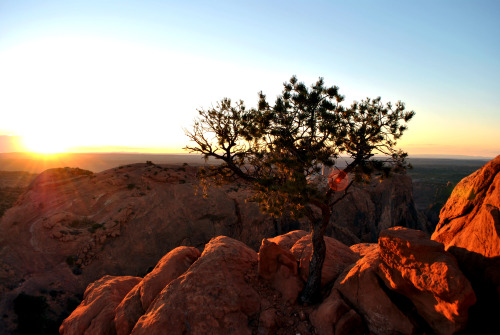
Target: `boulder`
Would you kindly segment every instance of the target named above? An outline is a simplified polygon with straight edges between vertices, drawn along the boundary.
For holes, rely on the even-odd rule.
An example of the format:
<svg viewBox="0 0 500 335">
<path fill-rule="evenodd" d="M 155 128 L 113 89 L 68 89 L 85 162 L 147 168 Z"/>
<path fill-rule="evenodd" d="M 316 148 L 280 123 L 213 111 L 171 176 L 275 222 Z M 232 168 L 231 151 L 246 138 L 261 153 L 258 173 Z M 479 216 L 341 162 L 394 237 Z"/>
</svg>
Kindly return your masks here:
<svg viewBox="0 0 500 335">
<path fill-rule="evenodd" d="M 60 334 L 71 335 L 88 334 L 105 335 L 115 333 L 114 316 L 115 318 L 115 309 L 120 303 L 127 293 L 131 290 L 140 282 L 141 278 L 128 276 L 118 277 L 110 276 L 106 276 L 88 286 L 85 292 L 83 301 L 71 315 L 65 319 L 59 329 Z"/>
<path fill-rule="evenodd" d="M 360 258 L 365 256 L 367 254 L 379 248 L 378 244 L 376 243 L 358 243 L 360 244 L 351 245 L 350 248 L 353 252 L 357 254 Z"/>
<path fill-rule="evenodd" d="M 356 262 L 359 258 L 351 249 L 339 241 L 333 238 L 325 236 L 326 250 L 325 260 L 323 265 L 321 281 L 322 286 L 334 281 L 344 270 L 348 266 Z M 291 251 L 295 258 L 300 261 L 299 271 L 300 275 L 304 281 L 307 281 L 309 274 L 309 265 L 312 254 L 312 249 L 311 234 L 303 237 L 296 242 L 292 248 Z"/>
<path fill-rule="evenodd" d="M 296 242 L 303 237 L 309 234 L 309 233 L 303 230 L 295 230 L 282 235 L 281 235 L 271 238 L 268 239 L 269 242 L 273 242 L 280 246 L 281 247 L 287 249 L 291 249 Z"/>
<path fill-rule="evenodd" d="M 357 312 L 363 317 L 370 332 L 377 335 L 390 334 L 414 334 L 415 328 L 413 324 L 391 299 L 386 292 L 389 291 L 380 279 L 377 274 L 380 261 L 379 249 L 373 249 L 352 266 L 347 268 L 339 277 L 334 284 L 334 288 L 338 290 L 349 304 L 356 307 Z"/>
<path fill-rule="evenodd" d="M 496 320 L 500 312 L 500 170 L 500 156 L 497 157 L 469 176 L 461 180 L 454 189 L 450 197 L 441 211 L 439 224 L 432 236 L 433 240 L 443 243 L 446 249 L 455 256 L 462 270 L 471 282 L 477 296 L 478 301 L 476 305 L 471 308 L 469 322 L 467 330 L 483 334 L 500 334 L 500 325 Z"/>
<path fill-rule="evenodd" d="M 200 258 L 191 266 L 189 270 L 166 286 L 149 308 L 146 314 L 141 317 L 134 328 L 131 334 L 164 334 L 167 329 L 169 334 L 197 334 L 209 332 L 215 334 L 231 333 L 238 334 L 252 334 L 249 325 L 252 320 L 257 320 L 260 309 L 260 299 L 258 293 L 250 284 L 251 278 L 257 275 L 257 253 L 242 243 L 227 237 L 220 236 L 211 240 L 206 246 Z"/>
<path fill-rule="evenodd" d="M 421 231 L 400 227 L 394 227 L 382 232 L 379 241 L 381 262 L 379 266 L 379 274 L 389 288 L 410 299 L 415 306 L 419 314 L 426 321 L 436 334 L 450 335 L 465 328 L 468 317 L 468 310 L 476 301 L 475 294 L 468 279 L 463 275 L 453 255 L 445 251 L 443 244 L 430 240 L 426 234 Z"/>
<path fill-rule="evenodd" d="M 116 333 L 118 335 L 129 335 L 138 320 L 145 312 L 141 302 L 141 298 L 140 289 L 141 284 L 138 284 L 124 297 L 120 304 L 116 307 L 115 312 L 114 321 Z"/>
<path fill-rule="evenodd" d="M 166 286 L 173 280 L 177 278 L 185 272 L 201 255 L 197 248 L 182 246 L 172 250 L 163 257 L 149 274 L 145 276 L 141 282 L 132 290 L 126 296 L 116 309 L 114 319 L 116 330 L 118 335 L 124 335 L 129 334 L 138 320 L 148 309 L 151 303 L 162 290 Z"/>
<path fill-rule="evenodd" d="M 349 335 L 364 334 L 364 325 L 362 320 L 358 313 L 351 308 L 343 299 L 337 289 L 333 289 L 328 297 L 321 303 L 317 309 L 310 313 L 309 318 L 316 331 L 320 335 Z"/>
<path fill-rule="evenodd" d="M 500 256 L 500 163 L 500 155 L 482 168 L 471 175 L 461 180 L 456 186 L 440 214 L 440 220 L 432 236 L 433 240 L 443 243 L 447 249 L 452 246 L 482 255 L 489 258 Z"/>
<path fill-rule="evenodd" d="M 140 285 L 141 301 L 144 310 L 148 309 L 151 303 L 162 290 L 166 286 L 173 280 L 177 278 L 181 275 L 199 258 L 201 254 L 199 250 L 193 247 L 182 246 L 174 249 L 162 257 L 155 267 L 148 275 L 146 275 Z"/>
<path fill-rule="evenodd" d="M 261 277 L 269 281 L 272 287 L 279 291 L 282 295 L 283 299 L 292 303 L 296 301 L 299 294 L 302 290 L 304 286 L 304 283 L 299 276 L 298 269 L 298 261 L 288 249 L 285 249 L 270 240 L 263 239 L 258 256 L 258 272 Z"/>
</svg>

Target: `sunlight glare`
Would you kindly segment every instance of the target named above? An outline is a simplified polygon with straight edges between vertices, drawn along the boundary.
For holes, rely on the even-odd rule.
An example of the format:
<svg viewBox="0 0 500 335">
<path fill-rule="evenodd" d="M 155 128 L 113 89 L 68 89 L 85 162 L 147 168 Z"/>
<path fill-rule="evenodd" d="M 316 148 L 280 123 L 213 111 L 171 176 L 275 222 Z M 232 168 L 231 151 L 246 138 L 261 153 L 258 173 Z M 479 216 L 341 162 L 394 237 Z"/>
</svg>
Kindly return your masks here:
<svg viewBox="0 0 500 335">
<path fill-rule="evenodd" d="M 28 152 L 42 154 L 47 154 L 66 153 L 68 148 L 66 146 L 60 138 L 52 137 L 45 135 L 35 135 L 33 136 L 23 136 L 24 140 L 24 146 Z"/>
</svg>

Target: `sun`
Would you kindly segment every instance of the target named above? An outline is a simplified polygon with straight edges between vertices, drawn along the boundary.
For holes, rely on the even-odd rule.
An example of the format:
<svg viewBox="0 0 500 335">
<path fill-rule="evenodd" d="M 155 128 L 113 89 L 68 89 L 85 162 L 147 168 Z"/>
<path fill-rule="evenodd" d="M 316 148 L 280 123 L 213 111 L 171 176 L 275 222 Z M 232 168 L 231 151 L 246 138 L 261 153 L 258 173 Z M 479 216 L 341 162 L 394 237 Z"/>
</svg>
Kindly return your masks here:
<svg viewBox="0 0 500 335">
<path fill-rule="evenodd" d="M 27 152 L 42 154 L 50 154 L 67 153 L 67 147 L 62 138 L 52 135 L 47 133 L 48 134 L 31 135 L 27 136 L 23 136 L 24 140 L 24 146 Z"/>
</svg>

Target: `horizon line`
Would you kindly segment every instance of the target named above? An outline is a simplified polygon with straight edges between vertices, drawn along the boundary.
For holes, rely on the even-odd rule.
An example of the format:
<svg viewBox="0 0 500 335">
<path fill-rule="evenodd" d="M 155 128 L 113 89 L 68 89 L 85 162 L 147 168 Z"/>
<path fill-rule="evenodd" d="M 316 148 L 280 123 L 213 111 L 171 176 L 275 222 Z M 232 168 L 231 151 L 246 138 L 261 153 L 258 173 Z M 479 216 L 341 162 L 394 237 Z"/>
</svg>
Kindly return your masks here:
<svg viewBox="0 0 500 335">
<path fill-rule="evenodd" d="M 191 156 L 202 155 L 198 153 L 180 152 L 147 152 L 119 151 L 99 152 L 101 151 L 93 152 L 73 152 L 51 153 L 41 153 L 22 151 L 12 151 L 10 152 L 0 152 L 0 155 L 18 154 L 19 155 L 47 156 L 52 156 L 79 155 L 111 155 L 115 154 L 126 155 L 155 155 L 159 156 L 164 155 L 180 155 Z M 464 155 L 442 154 L 408 154 L 407 159 L 418 158 L 441 159 L 466 159 L 489 160 L 493 159 L 497 156 Z"/>
</svg>

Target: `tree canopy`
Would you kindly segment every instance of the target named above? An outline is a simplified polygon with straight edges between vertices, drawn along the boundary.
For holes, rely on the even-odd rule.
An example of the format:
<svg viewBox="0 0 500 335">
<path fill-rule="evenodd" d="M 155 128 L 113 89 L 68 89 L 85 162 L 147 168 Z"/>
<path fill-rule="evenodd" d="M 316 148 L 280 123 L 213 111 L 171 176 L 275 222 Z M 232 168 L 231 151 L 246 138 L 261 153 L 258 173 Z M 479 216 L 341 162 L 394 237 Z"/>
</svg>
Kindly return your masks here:
<svg viewBox="0 0 500 335">
<path fill-rule="evenodd" d="M 322 78 L 309 88 L 295 77 L 284 83 L 282 92 L 271 105 L 264 94 L 260 91 L 257 108 L 247 109 L 243 101 L 233 102 L 227 97 L 209 109 L 200 109 L 192 129 L 185 131 L 192 143 L 185 148 L 190 152 L 199 153 L 207 159 L 212 157 L 222 162 L 204 169 L 199 173 L 203 182 L 221 184 L 237 180 L 245 181 L 253 187 L 255 200 L 260 204 L 262 210 L 276 217 L 286 214 L 294 217 L 307 216 L 311 224 L 313 244 L 313 257 L 310 268 L 310 277 L 303 296 L 304 303 L 314 301 L 318 293 L 318 278 L 310 278 L 320 274 L 324 256 L 324 232 L 331 216 L 332 195 L 338 183 L 345 182 L 350 174 L 355 181 L 368 180 L 374 171 L 381 171 L 386 174 L 392 169 L 404 167 L 406 154 L 394 147 L 407 128 L 406 124 L 414 115 L 414 111 L 406 111 L 403 102 L 382 104 L 380 97 L 373 99 L 368 98 L 345 107 L 342 103 L 344 99 L 337 86 L 326 86 Z M 310 180 L 319 175 L 324 167 L 333 168 L 341 157 L 347 163 L 330 183 L 327 193 Z M 321 217 L 315 217 L 314 206 L 322 212 Z"/>
</svg>

